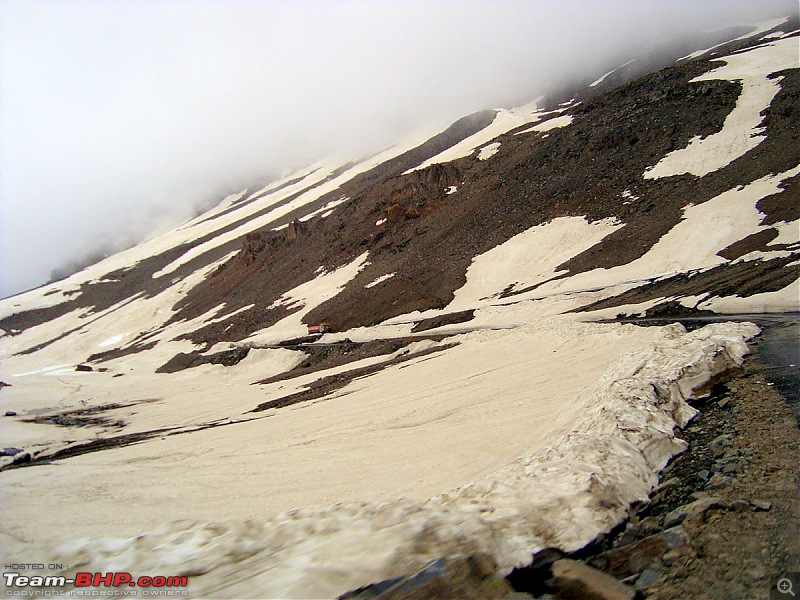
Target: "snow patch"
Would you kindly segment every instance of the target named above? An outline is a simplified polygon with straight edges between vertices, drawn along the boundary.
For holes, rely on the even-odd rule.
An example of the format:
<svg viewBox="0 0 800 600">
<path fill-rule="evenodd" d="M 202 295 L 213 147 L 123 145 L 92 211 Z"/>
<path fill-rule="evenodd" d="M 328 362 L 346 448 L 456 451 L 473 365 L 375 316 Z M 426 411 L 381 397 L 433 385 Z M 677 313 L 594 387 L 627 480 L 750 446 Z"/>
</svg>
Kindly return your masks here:
<svg viewBox="0 0 800 600">
<path fill-rule="evenodd" d="M 391 273 L 379 277 L 370 283 L 365 285 L 365 288 L 371 288 L 376 286 L 383 282 L 388 280 L 395 276 L 395 273 Z"/>
<path fill-rule="evenodd" d="M 211 320 L 205 322 L 206 325 L 214 324 L 222 322 L 229 319 L 234 316 L 240 314 L 249 310 L 253 308 L 256 304 L 249 304 L 238 309 L 232 312 L 226 314 L 220 317 L 216 317 Z M 222 311 L 225 305 L 223 305 L 214 310 L 214 313 L 218 313 Z"/>
<path fill-rule="evenodd" d="M 499 142 L 495 142 L 485 146 L 480 150 L 478 155 L 478 159 L 482 161 L 487 160 L 493 156 L 497 153 L 500 147 L 501 143 Z"/>
<path fill-rule="evenodd" d="M 547 132 L 551 130 L 568 126 L 573 122 L 573 115 L 563 115 L 561 116 L 552 118 L 525 130 L 517 133 L 517 135 L 533 132 Z"/>
<path fill-rule="evenodd" d="M 621 193 L 621 197 L 631 201 L 634 201 L 639 200 L 639 196 L 635 195 L 631 191 L 626 189 Z"/>
<path fill-rule="evenodd" d="M 569 259 L 599 242 L 622 225 L 612 220 L 589 222 L 583 217 L 561 217 L 518 234 L 506 242 L 474 258 L 467 272 L 467 282 L 455 292 L 454 297 L 447 310 L 454 311 L 471 308 L 496 298 L 506 289 L 520 290 L 543 282 L 554 276 L 556 267 Z"/>
<path fill-rule="evenodd" d="M 800 220 L 796 220 L 791 222 L 780 222 L 771 226 L 778 231 L 778 236 L 768 244 L 768 246 L 779 245 L 784 245 L 797 244 L 800 240 Z"/>
<path fill-rule="evenodd" d="M 286 292 L 271 305 L 270 309 L 282 308 L 295 311 L 271 327 L 256 333 L 247 338 L 244 342 L 257 343 L 264 343 L 303 335 L 306 329 L 302 322 L 303 317 L 313 309 L 340 293 L 344 288 L 367 264 L 368 252 L 365 252 L 348 264 L 329 272 L 323 272 L 312 279 Z"/>
<path fill-rule="evenodd" d="M 328 216 L 340 205 L 348 201 L 349 197 L 344 197 L 327 203 L 319 209 L 299 219 L 302 222 L 308 221 L 318 215 L 325 219 Z"/>
<path fill-rule="evenodd" d="M 644 174 L 644 179 L 654 179 L 688 173 L 701 177 L 728 165 L 754 148 L 765 139 L 762 113 L 770 104 L 779 91 L 781 78 L 767 79 L 770 74 L 787 69 L 798 68 L 798 51 L 796 38 L 781 40 L 743 52 L 713 60 L 724 61 L 725 65 L 695 78 L 691 82 L 714 80 L 741 81 L 742 91 L 733 110 L 727 117 L 721 131 L 704 138 L 697 136 L 690 141 L 687 147 L 669 153 L 655 165 L 647 169 Z"/>
<path fill-rule="evenodd" d="M 781 182 L 800 173 L 799 166 L 784 173 L 764 177 L 747 184 L 727 191 L 699 205 L 689 205 L 683 209 L 683 220 L 677 224 L 658 241 L 641 257 L 629 263 L 608 269 L 597 269 L 575 275 L 567 279 L 543 284 L 538 291 L 543 294 L 550 292 L 607 287 L 627 282 L 652 280 L 658 277 L 719 265 L 728 261 L 717 253 L 737 241 L 768 227 L 760 224 L 765 215 L 756 208 L 758 201 L 767 196 L 782 192 Z"/>
</svg>

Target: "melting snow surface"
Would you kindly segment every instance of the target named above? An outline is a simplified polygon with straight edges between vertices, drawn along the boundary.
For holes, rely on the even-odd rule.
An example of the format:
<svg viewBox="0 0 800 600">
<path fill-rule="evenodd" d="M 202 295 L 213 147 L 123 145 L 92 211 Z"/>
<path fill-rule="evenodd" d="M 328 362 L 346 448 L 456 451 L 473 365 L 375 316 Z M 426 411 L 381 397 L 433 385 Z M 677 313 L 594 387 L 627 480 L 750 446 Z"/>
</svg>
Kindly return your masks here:
<svg viewBox="0 0 800 600">
<path fill-rule="evenodd" d="M 593 246 L 622 225 L 611 220 L 588 222 L 584 217 L 562 217 L 545 224 L 534 227 L 513 237 L 508 241 L 474 258 L 467 272 L 467 283 L 454 293 L 454 298 L 448 307 L 448 311 L 464 310 L 495 299 L 507 288 L 518 290 L 541 283 L 556 275 L 555 268 L 570 258 Z"/>
<path fill-rule="evenodd" d="M 755 206 L 763 197 L 782 192 L 781 182 L 800 173 L 799 166 L 785 173 L 764 177 L 744 186 L 729 190 L 702 204 L 686 206 L 683 211 L 683 219 L 668 232 L 641 257 L 629 263 L 608 269 L 598 269 L 578 274 L 567 279 L 543 284 L 537 292 L 544 294 L 549 292 L 612 286 L 620 283 L 650 280 L 660 276 L 718 265 L 728 261 L 717 254 L 732 243 L 768 227 L 760 224 L 764 216 Z"/>
<path fill-rule="evenodd" d="M 224 425 L 69 459 L 48 469 L 16 469 L 3 473 L 4 507 L 0 514 L 4 558 L 18 562 L 66 564 L 74 570 L 189 574 L 191 595 L 202 597 L 330 597 L 370 582 L 412 572 L 441 555 L 480 551 L 492 554 L 504 572 L 529 561 L 531 553 L 547 545 L 574 550 L 621 521 L 630 503 L 646 498 L 665 462 L 686 445 L 672 434 L 695 414 L 685 400 L 719 373 L 740 363 L 757 328 L 750 324 L 714 324 L 687 334 L 680 325 L 648 328 L 580 323 L 566 317 L 545 318 L 649 280 L 725 262 L 717 253 L 738 239 L 767 228 L 755 203 L 782 190 L 781 182 L 800 173 L 800 166 L 725 192 L 703 204 L 685 207 L 682 220 L 636 262 L 564 278 L 559 266 L 625 225 L 566 216 L 530 229 L 474 258 L 447 311 L 476 309 L 473 321 L 437 330 L 450 336 L 441 342 L 423 339 L 391 354 L 267 384 L 256 383 L 289 371 L 309 359 L 305 351 L 264 346 L 305 333 L 302 316 L 342 291 L 369 264 L 367 252 L 337 270 L 318 269 L 314 278 L 285 293 L 273 306 L 295 311 L 275 325 L 250 336 L 248 356 L 235 366 L 205 365 L 172 374 L 154 374 L 153 369 L 179 353 L 199 349 L 183 335 L 254 308 L 253 304 L 228 313 L 223 302 L 191 321 L 170 322 L 175 304 L 234 252 L 149 298 L 140 293 L 96 314 L 84 307 L 0 341 L 0 377 L 17 377 L 1 398 L 31 415 L 114 403 L 131 404 L 108 413 L 126 420 L 125 434 L 168 427 L 186 431 L 208 424 Z M 279 181 L 246 198 L 254 201 L 224 215 L 245 193 L 232 195 L 204 217 L 107 260 L 65 281 L 1 302 L 0 313 L 64 302 L 82 281 L 99 280 L 108 273 L 271 206 L 277 207 L 254 226 L 273 221 L 286 207 L 303 207 L 364 169 L 401 151 L 396 147 L 322 185 L 332 166 L 307 169 L 298 183 L 276 191 Z M 742 79 L 744 90 L 721 132 L 662 159 L 652 170 L 703 169 L 742 151 L 759 138 L 758 106 L 768 105 L 779 85 L 765 79 L 789 60 L 790 40 L 782 40 L 724 59 L 727 64 L 699 78 Z M 355 379 L 323 398 L 258 413 L 248 412 L 260 403 L 308 390 L 317 380 L 424 350 L 436 351 Z M 94 440 L 96 430 L 29 426 L 9 419 L 3 432 L 9 444 L 54 448 Z M 723 312 L 796 308 L 800 280 L 779 291 L 747 298 L 698 296 L 681 301 Z M 499 112 L 491 126 L 431 161 L 435 162 L 498 149 L 497 135 L 545 115 L 519 109 Z M 416 320 L 445 311 L 401 315 L 390 323 L 323 336 L 324 343 L 409 336 Z M 73 366 L 100 347 L 124 347 L 136 342 L 158 342 L 154 349 L 105 362 L 110 372 L 76 373 Z M 797 221 L 772 225 L 780 233 L 772 245 L 798 243 Z M 527 130 L 544 132 L 571 123 L 565 114 Z M 227 240 L 223 235 L 181 258 L 185 262 Z M 63 514 L 83 514 L 91 497 L 92 519 L 64 519 Z M 308 186 L 313 188 L 278 210 L 277 204 Z M 305 216 L 329 214 L 344 197 Z M 789 254 L 778 250 L 751 254 L 759 258 Z M 391 272 L 364 286 L 370 289 L 395 275 Z M 18 352 L 42 344 L 49 344 L 33 355 Z M 70 538 L 55 548 L 49 541 L 55 537 Z M 233 231 L 237 237 L 250 230 L 250 223 Z M 643 311 L 661 300 L 638 304 Z"/>
<path fill-rule="evenodd" d="M 704 138 L 698 136 L 692 139 L 687 147 L 669 153 L 656 164 L 645 171 L 644 176 L 647 180 L 687 173 L 702 176 L 722 168 L 754 148 L 765 139 L 762 113 L 770 104 L 780 90 L 780 78 L 768 79 L 770 74 L 787 69 L 798 68 L 798 42 L 796 37 L 773 42 L 744 52 L 714 60 L 725 61 L 725 65 L 693 79 L 692 82 L 715 80 L 741 81 L 742 91 L 733 110 L 726 119 L 721 131 Z"/>
<path fill-rule="evenodd" d="M 119 334 L 111 337 L 99 343 L 97 347 L 106 347 L 118 344 L 125 336 L 124 332 L 123 334 Z"/>
<path fill-rule="evenodd" d="M 74 566 L 69 570 L 190 574 L 190 592 L 199 597 L 332 597 L 367 583 L 411 572 L 442 555 L 480 551 L 493 555 L 503 573 L 530 560 L 531 553 L 548 545 L 574 551 L 624 518 L 629 503 L 643 500 L 657 481 L 656 472 L 686 446 L 672 432 L 695 414 L 685 400 L 717 374 L 741 362 L 747 351 L 744 341 L 759 331 L 754 325 L 723 323 L 687 333 L 679 326 L 648 329 L 560 322 L 542 323 L 508 332 L 474 332 L 438 359 L 413 362 L 411 376 L 394 367 L 380 372 L 375 384 L 389 395 L 385 401 L 362 381 L 351 382 L 349 394 L 299 410 L 275 413 L 264 420 L 204 431 L 192 447 L 167 438 L 158 450 L 146 443 L 92 458 L 97 467 L 80 479 L 80 469 L 68 469 L 60 487 L 33 499 L 33 506 L 12 502 L 21 488 L 47 489 L 41 470 L 12 470 L 11 503 L 16 514 L 42 509 L 39 503 L 66 501 L 59 510 L 73 510 L 65 484 L 92 493 L 98 511 L 91 521 L 129 520 L 146 505 L 157 514 L 171 492 L 195 499 L 182 510 L 186 516 L 214 509 L 232 517 L 229 522 L 179 521 L 131 538 L 76 540 L 53 547 L 8 548 L 17 556 Z M 313 471 L 314 491 L 333 494 L 344 483 L 362 490 L 377 489 L 371 473 L 389 475 L 388 481 L 412 480 L 414 492 L 408 495 L 266 514 L 260 489 L 281 490 L 278 466 L 291 471 L 288 488 L 295 487 L 297 464 Z M 593 382 L 579 391 L 562 389 L 563 400 L 537 379 L 545 361 L 563 368 L 561 349 L 582 379 L 587 369 Z M 453 474 L 441 460 L 461 470 L 474 464 L 474 478 L 428 498 L 420 497 L 431 471 L 421 466 L 435 456 L 439 474 Z M 495 383 L 500 410 L 481 393 L 469 393 L 469 379 L 453 382 L 451 369 L 465 360 L 476 363 L 466 370 Z M 194 474 L 154 485 L 152 464 L 174 465 L 177 461 Z M 500 454 L 507 463 L 487 470 L 482 460 Z M 252 507 L 247 520 L 233 517 L 247 497 Z M 416 391 L 428 390 L 437 387 L 437 403 L 426 402 Z M 120 516 L 117 494 L 125 495 L 126 512 Z M 379 416 L 381 422 L 371 424 L 366 414 Z M 282 460 L 254 460 L 262 454 Z M 391 464 L 375 473 L 369 466 Z M 147 486 L 136 485 L 148 473 Z M 290 423 L 305 420 L 300 430 Z M 379 430 L 378 444 L 369 442 Z M 169 477 L 169 469 L 155 475 Z"/>
</svg>

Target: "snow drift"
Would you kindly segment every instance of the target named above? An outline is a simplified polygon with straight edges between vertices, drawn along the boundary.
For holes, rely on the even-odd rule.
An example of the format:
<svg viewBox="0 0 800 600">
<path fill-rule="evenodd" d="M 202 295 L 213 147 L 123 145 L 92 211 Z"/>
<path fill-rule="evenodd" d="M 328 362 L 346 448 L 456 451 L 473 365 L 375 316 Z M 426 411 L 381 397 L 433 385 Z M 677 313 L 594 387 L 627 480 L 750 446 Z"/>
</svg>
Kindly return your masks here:
<svg viewBox="0 0 800 600">
<path fill-rule="evenodd" d="M 344 504 L 318 510 L 293 510 L 265 522 L 191 523 L 180 521 L 130 539 L 77 540 L 47 551 L 47 561 L 70 565 L 69 572 L 123 570 L 140 573 L 167 573 L 190 576 L 190 592 L 196 597 L 329 597 L 370 582 L 413 571 L 439 556 L 484 551 L 495 557 L 502 572 L 526 563 L 536 550 L 550 545 L 575 551 L 625 518 L 629 504 L 646 500 L 661 468 L 686 445 L 674 435 L 674 428 L 685 425 L 696 412 L 686 401 L 707 392 L 717 376 L 741 364 L 748 351 L 746 341 L 759 332 L 754 324 L 721 323 L 688 333 L 679 324 L 665 328 L 665 338 L 649 351 L 628 354 L 598 382 L 591 399 L 591 407 L 582 414 L 576 427 L 548 449 L 521 458 L 486 478 L 423 502 L 403 501 Z"/>
</svg>

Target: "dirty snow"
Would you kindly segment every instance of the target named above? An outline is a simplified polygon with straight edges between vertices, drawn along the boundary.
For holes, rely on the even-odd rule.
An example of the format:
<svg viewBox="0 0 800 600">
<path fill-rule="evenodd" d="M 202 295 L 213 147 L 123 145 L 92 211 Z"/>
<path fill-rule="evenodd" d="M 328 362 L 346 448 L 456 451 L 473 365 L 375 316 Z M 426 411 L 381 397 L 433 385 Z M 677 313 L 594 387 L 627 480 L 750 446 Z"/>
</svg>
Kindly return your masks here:
<svg viewBox="0 0 800 600">
<path fill-rule="evenodd" d="M 638 281 L 717 265 L 728 261 L 716 254 L 736 241 L 768 227 L 760 224 L 765 215 L 759 212 L 756 207 L 757 202 L 767 196 L 783 192 L 780 184 L 786 179 L 800 174 L 800 165 L 791 171 L 758 179 L 747 185 L 729 190 L 702 204 L 686 206 L 683 211 L 683 219 L 657 242 L 640 258 L 629 263 L 608 269 L 597 269 L 576 275 L 567 279 L 543 284 L 537 292 L 544 293 L 607 286 L 630 281 Z"/>
<path fill-rule="evenodd" d="M 9 546 L 14 556 L 76 566 L 69 570 L 190 573 L 192 595 L 204 597 L 333 597 L 351 588 L 412 571 L 443 554 L 484 551 L 494 556 L 503 572 L 529 561 L 531 553 L 551 544 L 572 551 L 623 519 L 628 503 L 644 499 L 657 480 L 656 472 L 686 444 L 672 433 L 695 413 L 684 401 L 717 373 L 742 362 L 746 340 L 757 332 L 755 325 L 716 324 L 688 334 L 679 326 L 658 328 L 542 322 L 507 332 L 477 332 L 462 337 L 462 344 L 430 359 L 413 361 L 410 375 L 395 367 L 349 385 L 346 394 L 296 410 L 280 411 L 263 419 L 194 433 L 192 442 L 175 437 L 72 460 L 61 465 L 60 485 L 53 485 L 41 469 L 20 469 L 6 474 L 14 518 L 8 531 L 49 545 Z M 93 519 L 64 521 L 57 514 L 80 513 L 84 504 L 68 489 L 79 489 L 93 498 Z M 163 507 L 190 495 L 194 502 L 181 504 L 183 521 L 163 525 Z M 277 513 L 283 498 L 296 494 L 304 508 Z M 48 544 L 54 529 L 71 533 L 74 539 L 54 548 Z M 580 375 L 554 382 L 545 365 Z M 113 533 L 117 539 L 81 540 L 75 537 Z M 37 522 L 35 530 L 19 532 L 19 520 Z M 146 523 L 160 524 L 159 528 L 138 536 Z M 499 386 L 488 403 L 485 386 Z M 427 402 L 431 387 L 437 390 L 437 403 Z M 258 459 L 280 455 L 280 462 Z M 176 479 L 169 474 L 176 468 L 183 474 Z M 222 513 L 228 521 L 213 522 Z M 344 490 L 358 489 L 354 498 Z"/>
<path fill-rule="evenodd" d="M 527 230 L 489 251 L 474 258 L 467 272 L 467 282 L 457 291 L 447 309 L 448 313 L 468 309 L 497 298 L 510 285 L 515 291 L 540 283 L 554 276 L 556 267 L 572 257 L 593 246 L 622 225 L 611 220 L 588 222 L 584 217 L 561 217 L 550 222 Z"/>
<path fill-rule="evenodd" d="M 299 336 L 305 334 L 307 330 L 302 321 L 303 317 L 313 309 L 338 294 L 367 264 L 368 253 L 365 252 L 348 264 L 329 272 L 324 272 L 312 279 L 286 292 L 269 307 L 278 308 L 282 307 L 293 312 L 272 326 L 257 332 L 248 337 L 244 342 L 259 344 L 270 343 Z"/>
<path fill-rule="evenodd" d="M 644 176 L 647 180 L 688 173 L 702 177 L 725 166 L 754 148 L 765 139 L 762 113 L 770 104 L 780 90 L 780 79 L 767 79 L 770 74 L 787 69 L 798 68 L 798 41 L 794 38 L 775 41 L 745 52 L 714 60 L 727 63 L 693 79 L 692 83 L 710 80 L 741 81 L 742 91 L 733 110 L 725 120 L 722 130 L 705 138 L 697 136 L 690 141 L 687 147 L 669 153 L 656 164 L 645 171 Z"/>
<path fill-rule="evenodd" d="M 448 312 L 475 308 L 474 320 L 436 330 L 449 336 L 438 343 L 425 338 L 393 353 L 269 384 L 257 382 L 289 371 L 308 360 L 307 352 L 267 346 L 305 333 L 302 316 L 343 290 L 369 264 L 367 252 L 334 271 L 320 267 L 312 279 L 288 291 L 273 305 L 295 311 L 243 342 L 252 349 L 237 366 L 205 365 L 168 375 L 153 370 L 179 352 L 210 351 L 180 337 L 204 325 L 224 321 L 255 306 L 232 311 L 221 303 L 197 318 L 166 325 L 176 302 L 235 252 L 173 284 L 153 299 L 139 294 L 94 315 L 85 307 L 14 336 L 0 336 L 0 379 L 14 376 L 14 386 L 3 390 L 0 407 L 28 416 L 119 403 L 107 416 L 128 422 L 121 434 L 169 427 L 182 434 L 60 461 L 47 468 L 4 471 L 0 535 L 3 557 L 21 562 L 59 562 L 80 570 L 189 573 L 194 597 L 330 597 L 372 581 L 407 573 L 444 554 L 483 551 L 493 554 L 504 573 L 546 545 L 575 550 L 620 521 L 629 503 L 645 498 L 665 462 L 686 445 L 672 433 L 695 413 L 684 400 L 720 372 L 740 362 L 757 327 L 749 324 L 715 324 L 687 334 L 681 326 L 643 328 L 582 323 L 565 311 L 674 273 L 709 268 L 726 261 L 716 253 L 733 242 L 766 228 L 756 205 L 761 198 L 781 192 L 780 183 L 800 173 L 800 166 L 724 192 L 703 204 L 685 207 L 682 220 L 636 262 L 563 278 L 557 267 L 625 225 L 613 220 L 562 217 L 523 232 L 474 259 L 447 309 L 402 315 L 389 322 L 323 336 L 319 343 L 411 336 L 415 321 Z M 323 186 L 333 167 L 321 164 L 301 172 L 302 180 L 277 192 L 278 181 L 245 198 L 246 204 L 224 216 L 246 193 L 231 195 L 208 214 L 61 282 L 0 302 L 0 314 L 65 302 L 81 282 L 101 280 L 108 273 L 285 199 L 290 193 L 315 185 L 288 206 L 303 207 L 365 169 L 402 151 L 399 146 L 359 164 Z M 703 76 L 742 79 L 746 88 L 716 141 L 693 141 L 682 158 L 665 158 L 650 171 L 713 166 L 722 146 L 725 161 L 751 143 L 739 140 L 759 131 L 753 112 L 775 94 L 766 62 L 787 60 L 787 39 L 724 60 L 727 64 Z M 121 433 L 109 427 L 66 428 L 4 420 L 4 440 L 10 445 L 53 449 Z M 439 350 L 353 380 L 328 396 L 282 409 L 250 413 L 257 404 L 306 390 L 321 378 L 380 364 L 418 350 Z M 497 151 L 496 136 L 544 116 L 529 108 L 498 112 L 491 126 L 426 163 Z M 724 312 L 797 309 L 800 280 L 782 290 L 747 298 L 698 296 L 680 301 Z M 154 349 L 105 362 L 109 372 L 75 372 L 74 367 L 99 349 L 127 348 L 136 343 L 158 342 Z M 774 224 L 780 235 L 773 245 L 798 243 L 798 222 Z M 167 267 L 159 276 L 226 241 L 224 234 Z M 526 130 L 543 132 L 570 124 L 572 117 L 563 114 Z M 283 207 L 236 230 L 235 237 L 278 218 Z M 341 198 L 305 216 L 326 215 L 347 198 Z M 51 341 L 46 348 L 27 356 L 16 353 Z M 91 519 L 64 519 L 64 515 L 85 515 L 91 499 Z M 395 275 L 389 272 L 365 285 L 372 288 Z M 644 311 L 660 298 L 627 308 Z M 787 254 L 771 250 L 742 258 Z M 638 199 L 626 189 L 626 202 Z"/>
</svg>

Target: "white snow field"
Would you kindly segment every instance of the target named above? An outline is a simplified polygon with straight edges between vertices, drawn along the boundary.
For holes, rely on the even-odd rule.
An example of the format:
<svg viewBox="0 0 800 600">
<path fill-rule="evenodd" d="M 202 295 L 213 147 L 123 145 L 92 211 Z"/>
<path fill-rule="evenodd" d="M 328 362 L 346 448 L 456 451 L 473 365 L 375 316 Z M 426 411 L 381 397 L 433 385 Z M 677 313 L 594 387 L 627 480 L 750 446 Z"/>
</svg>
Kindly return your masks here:
<svg viewBox="0 0 800 600">
<path fill-rule="evenodd" d="M 567 311 L 675 273 L 694 273 L 729 262 L 717 253 L 734 242 L 765 229 L 758 201 L 785 192 L 780 184 L 800 173 L 800 166 L 728 190 L 700 205 L 686 204 L 681 220 L 640 258 L 625 265 L 567 276 L 557 267 L 627 225 L 612 219 L 592 221 L 582 216 L 562 217 L 531 228 L 473 259 L 463 284 L 446 309 L 401 315 L 380 324 L 324 335 L 320 342 L 364 341 L 403 336 L 419 338 L 394 353 L 267 384 L 257 382 L 289 372 L 308 358 L 306 351 L 265 346 L 306 333 L 301 317 L 351 284 L 371 259 L 367 252 L 334 271 L 321 264 L 312 279 L 286 292 L 275 304 L 303 309 L 242 341 L 253 348 L 236 366 L 204 365 L 167 375 L 154 371 L 178 353 L 199 349 L 182 335 L 256 308 L 219 305 L 190 321 L 170 322 L 174 305 L 233 253 L 185 277 L 170 279 L 182 264 L 254 229 L 279 226 L 281 217 L 297 207 L 322 217 L 348 200 L 344 195 L 320 208 L 312 203 L 354 176 L 400 153 L 405 145 L 372 157 L 334 177 L 336 166 L 320 163 L 251 194 L 233 194 L 210 212 L 55 284 L 0 301 L 0 315 L 66 303 L 84 282 L 108 279 L 112 272 L 267 211 L 183 254 L 156 275 L 170 285 L 152 298 L 139 293 L 97 314 L 79 308 L 41 325 L 0 335 L 0 380 L 13 384 L 0 392 L 0 411 L 15 410 L 25 417 L 106 407 L 101 416 L 125 421 L 126 426 L 65 427 L 7 419 L 2 422 L 3 445 L 50 452 L 104 437 L 162 430 L 150 440 L 0 473 L 0 558 L 10 563 L 62 563 L 64 571 L 125 571 L 189 576 L 192 597 L 331 597 L 373 581 L 412 572 L 441 555 L 480 551 L 491 553 L 504 572 L 528 562 L 532 552 L 549 545 L 574 550 L 620 522 L 630 503 L 646 498 L 664 464 L 685 446 L 673 433 L 695 414 L 686 400 L 703 392 L 713 377 L 744 360 L 746 341 L 759 331 L 753 324 L 716 324 L 688 333 L 679 325 L 646 328 L 580 321 L 646 309 L 663 299 L 581 315 Z M 681 173 L 705 174 L 726 165 L 759 143 L 761 116 L 781 84 L 766 76 L 787 66 L 793 39 L 772 39 L 755 49 L 723 58 L 725 65 L 699 78 L 742 79 L 744 90 L 722 131 L 665 157 L 641 177 L 654 178 Z M 572 116 L 539 113 L 531 106 L 499 112 L 490 126 L 417 167 L 471 155 L 490 160 L 501 134 L 536 121 L 530 132 L 569 126 Z M 779 291 L 751 296 L 679 298 L 680 302 L 721 311 L 798 310 L 798 281 Z M 309 389 L 320 378 L 407 359 L 359 377 L 327 395 L 279 409 L 251 412 L 259 404 Z M 75 366 L 96 351 L 127 348 L 145 333 L 155 347 L 101 363 L 108 371 L 76 372 Z M 418 320 L 460 310 L 476 310 L 473 321 L 436 328 L 437 342 L 410 331 Z M 800 243 L 797 221 L 776 224 L 775 250 L 739 257 L 739 261 L 788 255 L 777 246 Z M 392 271 L 364 285 L 372 289 L 396 275 Z M 648 202 L 627 191 L 626 202 Z"/>
<path fill-rule="evenodd" d="M 746 339 L 758 332 L 753 325 L 721 324 L 686 334 L 680 326 L 661 328 L 580 324 L 558 320 L 507 330 L 464 333 L 459 346 L 352 383 L 332 398 L 275 412 L 261 419 L 71 459 L 49 468 L 18 469 L 5 474 L 4 549 L 20 561 L 29 556 L 70 566 L 66 572 L 103 570 L 189 574 L 191 594 L 200 597 L 330 597 L 367 583 L 414 570 L 442 554 L 479 550 L 491 553 L 505 570 L 528 561 L 532 551 L 551 545 L 575 550 L 621 519 L 629 503 L 646 498 L 662 465 L 685 444 L 672 434 L 694 414 L 684 400 L 717 373 L 742 361 Z M 42 542 L 53 539 L 54 530 L 71 540 L 43 550 Z M 164 525 L 164 507 L 170 507 L 169 518 L 185 520 Z M 244 400 L 218 399 L 228 410 Z M 575 374 L 567 379 L 553 379 L 553 370 Z M 203 400 L 215 405 L 214 392 Z"/>
</svg>

